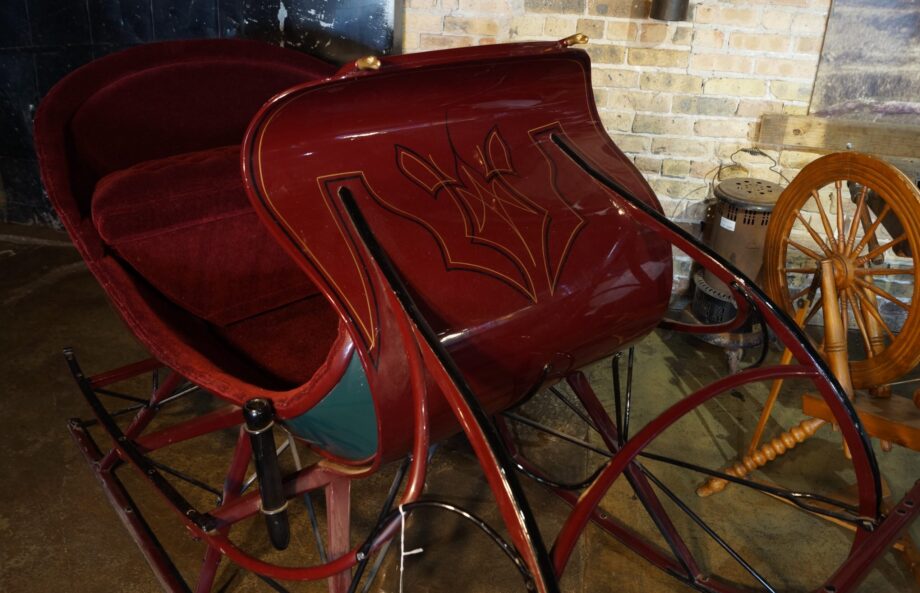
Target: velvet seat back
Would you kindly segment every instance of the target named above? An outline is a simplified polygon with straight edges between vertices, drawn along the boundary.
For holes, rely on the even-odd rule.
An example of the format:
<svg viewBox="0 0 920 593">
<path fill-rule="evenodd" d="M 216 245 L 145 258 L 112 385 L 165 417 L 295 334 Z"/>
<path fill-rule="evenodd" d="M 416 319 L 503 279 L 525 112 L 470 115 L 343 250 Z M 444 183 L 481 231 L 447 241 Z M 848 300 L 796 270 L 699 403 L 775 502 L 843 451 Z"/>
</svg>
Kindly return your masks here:
<svg viewBox="0 0 920 593">
<path fill-rule="evenodd" d="M 36 116 L 35 140 L 49 197 L 69 230 L 88 218 L 92 193 L 97 181 L 106 174 L 150 159 L 241 143 L 248 122 L 261 105 L 273 95 L 293 85 L 333 74 L 335 67 L 309 55 L 257 42 L 242 40 L 194 40 L 143 45 L 98 59 L 64 78 L 45 97 Z M 80 229 L 75 240 L 98 253 L 98 238 L 90 226 Z"/>
<path fill-rule="evenodd" d="M 51 202 L 80 253 L 129 328 L 155 358 L 211 392 L 238 403 L 257 396 L 273 398 L 280 414 L 293 414 L 310 405 L 315 386 L 335 379 L 328 369 L 343 368 L 352 347 L 343 331 L 324 339 L 311 364 L 306 353 L 300 356 L 307 368 L 323 368 L 303 384 L 291 384 L 260 368 L 242 348 L 221 337 L 211 324 L 170 301 L 148 281 L 122 262 L 103 241 L 92 219 L 92 202 L 99 181 L 106 175 L 150 160 L 241 143 L 248 121 L 268 98 L 292 85 L 333 75 L 335 66 L 298 52 L 257 42 L 238 40 L 192 40 L 143 45 L 107 56 L 78 69 L 60 81 L 42 101 L 35 119 L 35 142 L 44 184 Z"/>
<path fill-rule="evenodd" d="M 305 80 L 302 70 L 284 63 L 267 66 L 263 60 L 237 59 L 231 62 L 224 59 L 199 59 L 191 62 L 180 61 L 142 70 L 117 79 L 95 92 L 75 113 L 71 126 L 75 150 L 94 174 L 100 176 L 143 162 L 170 156 L 240 143 L 249 120 L 269 96 Z"/>
</svg>

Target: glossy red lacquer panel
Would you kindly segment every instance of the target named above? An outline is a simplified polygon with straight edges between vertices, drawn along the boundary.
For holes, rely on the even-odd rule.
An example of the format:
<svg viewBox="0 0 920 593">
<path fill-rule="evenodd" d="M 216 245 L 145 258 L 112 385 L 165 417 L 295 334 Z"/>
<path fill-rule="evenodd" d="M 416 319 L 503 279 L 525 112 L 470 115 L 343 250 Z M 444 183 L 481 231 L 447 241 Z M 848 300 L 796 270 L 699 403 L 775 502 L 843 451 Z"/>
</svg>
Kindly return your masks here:
<svg viewBox="0 0 920 593">
<path fill-rule="evenodd" d="M 350 73 L 295 89 L 275 99 L 253 122 L 244 151 L 244 165 L 254 205 L 349 323 L 375 394 L 384 449 L 403 448 L 408 439 L 409 399 L 405 391 L 405 357 L 373 287 L 364 252 L 341 206 L 340 191 L 350 192 L 426 316 L 458 362 L 482 402 L 491 410 L 508 406 L 540 384 L 615 351 L 648 332 L 664 314 L 671 287 L 671 248 L 612 203 L 610 194 L 569 160 L 554 144 L 553 136 L 562 136 L 637 195 L 659 207 L 647 183 L 604 133 L 593 104 L 589 60 L 584 52 L 546 43 L 474 48 L 385 59 L 380 70 Z M 450 431 L 449 414 L 439 396 L 432 399 L 434 434 Z"/>
</svg>

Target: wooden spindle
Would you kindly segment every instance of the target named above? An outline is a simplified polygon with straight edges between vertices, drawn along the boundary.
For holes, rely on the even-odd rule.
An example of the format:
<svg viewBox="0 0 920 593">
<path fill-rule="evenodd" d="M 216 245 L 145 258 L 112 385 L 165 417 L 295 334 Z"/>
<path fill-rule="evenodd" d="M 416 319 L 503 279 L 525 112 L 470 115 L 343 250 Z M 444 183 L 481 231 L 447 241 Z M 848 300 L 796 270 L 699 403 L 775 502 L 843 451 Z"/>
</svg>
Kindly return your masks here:
<svg viewBox="0 0 920 593">
<path fill-rule="evenodd" d="M 759 420 L 745 454 L 750 455 L 754 453 L 759 445 L 765 428 L 770 416 L 783 384 L 783 379 L 777 379 L 772 382 L 771 388 L 761 413 Z M 811 301 L 809 298 L 805 298 L 796 312 L 795 317 L 795 322 L 798 327 L 802 328 L 804 324 L 805 314 L 809 310 Z M 792 360 L 792 353 L 787 347 L 782 353 L 779 364 L 784 365 L 790 364 Z"/>
<path fill-rule="evenodd" d="M 811 418 L 803 421 L 769 441 L 765 442 L 750 455 L 746 455 L 738 462 L 722 471 L 734 477 L 743 478 L 756 469 L 779 457 L 814 435 L 819 428 L 827 422 L 818 418 Z M 729 482 L 722 478 L 710 478 L 696 490 L 698 496 L 704 497 L 720 492 L 725 489 Z"/>
</svg>

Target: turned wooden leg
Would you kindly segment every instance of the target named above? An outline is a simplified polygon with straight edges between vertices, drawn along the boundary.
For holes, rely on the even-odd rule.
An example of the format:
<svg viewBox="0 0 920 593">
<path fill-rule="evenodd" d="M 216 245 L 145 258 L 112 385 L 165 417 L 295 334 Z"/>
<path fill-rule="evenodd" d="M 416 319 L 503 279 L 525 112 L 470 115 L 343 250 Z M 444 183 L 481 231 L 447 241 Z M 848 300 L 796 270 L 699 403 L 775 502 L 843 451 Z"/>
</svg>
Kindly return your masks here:
<svg viewBox="0 0 920 593">
<path fill-rule="evenodd" d="M 824 310 L 825 329 L 824 344 L 829 366 L 848 396 L 852 397 L 853 390 L 849 370 L 849 362 L 847 354 L 846 329 L 839 303 L 835 280 L 833 263 L 829 260 L 823 260 L 821 264 L 822 305 Z M 804 420 L 796 426 L 757 448 L 756 443 L 759 439 L 766 421 L 765 417 L 772 408 L 781 386 L 780 382 L 774 382 L 752 444 L 741 461 L 725 469 L 724 473 L 741 478 L 791 449 L 812 436 L 826 422 L 818 418 Z M 728 484 L 727 480 L 720 478 L 710 478 L 696 490 L 698 496 L 704 497 L 724 490 Z M 784 353 L 783 359 L 787 365 L 791 358 Z"/>
<path fill-rule="evenodd" d="M 741 479 L 752 471 L 765 465 L 812 436 L 822 425 L 827 424 L 823 419 L 813 418 L 803 421 L 788 431 L 781 433 L 778 437 L 766 442 L 751 454 L 743 457 L 740 461 L 722 471 L 727 474 Z M 698 496 L 705 497 L 723 490 L 728 484 L 727 480 L 720 478 L 711 478 L 696 490 Z"/>
<path fill-rule="evenodd" d="M 783 379 L 775 379 L 771 385 L 771 389 L 765 402 L 756 428 L 747 449 L 746 454 L 752 455 L 759 445 L 767 422 L 769 418 L 783 384 Z M 802 327 L 806 313 L 810 307 L 810 300 L 805 299 L 801 307 L 795 312 L 795 322 L 798 327 Z M 784 365 L 790 364 L 792 357 L 791 351 L 787 348 L 782 353 L 779 364 Z"/>
<path fill-rule="evenodd" d="M 327 485 L 325 491 L 327 506 L 327 517 L 329 537 L 327 550 L 330 560 L 338 558 L 347 553 L 350 548 L 350 490 L 351 482 L 350 478 L 337 477 Z M 350 570 L 346 570 L 329 578 L 329 593 L 346 593 L 351 583 L 352 575 Z"/>
</svg>

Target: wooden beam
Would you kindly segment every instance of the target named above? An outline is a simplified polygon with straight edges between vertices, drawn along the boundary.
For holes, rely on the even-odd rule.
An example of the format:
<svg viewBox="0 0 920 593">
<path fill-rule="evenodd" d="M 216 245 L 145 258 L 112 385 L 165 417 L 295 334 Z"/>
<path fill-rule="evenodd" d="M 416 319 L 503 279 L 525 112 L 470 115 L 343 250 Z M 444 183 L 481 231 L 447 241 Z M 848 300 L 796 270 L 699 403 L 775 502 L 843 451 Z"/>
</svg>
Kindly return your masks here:
<svg viewBox="0 0 920 593">
<path fill-rule="evenodd" d="M 763 115 L 757 145 L 763 148 L 773 148 L 820 152 L 833 152 L 851 150 L 885 157 L 920 158 L 920 126 L 911 125 L 822 118 L 809 116 L 775 115 Z"/>
<path fill-rule="evenodd" d="M 853 404 L 868 434 L 874 437 L 890 441 L 916 451 L 920 451 L 920 411 L 911 400 L 894 394 L 891 398 L 873 399 L 862 396 L 858 396 L 853 400 Z M 818 395 L 807 393 L 803 397 L 803 412 L 807 415 L 832 422 L 835 420 L 825 402 Z"/>
</svg>

